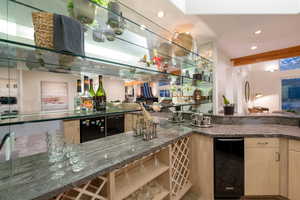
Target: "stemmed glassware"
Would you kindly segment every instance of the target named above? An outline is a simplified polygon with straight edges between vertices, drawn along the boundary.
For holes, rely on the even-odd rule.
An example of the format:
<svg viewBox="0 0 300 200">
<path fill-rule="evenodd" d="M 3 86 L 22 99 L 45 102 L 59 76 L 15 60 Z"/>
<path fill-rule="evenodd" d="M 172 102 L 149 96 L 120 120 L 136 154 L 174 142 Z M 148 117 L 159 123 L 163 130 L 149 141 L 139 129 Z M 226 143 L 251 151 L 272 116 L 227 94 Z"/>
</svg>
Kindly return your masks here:
<svg viewBox="0 0 300 200">
<path fill-rule="evenodd" d="M 66 167 L 70 165 L 72 169 L 73 172 L 78 172 L 85 168 L 86 164 L 84 160 L 85 156 L 84 152 L 79 144 L 75 144 L 74 142 L 74 138 L 73 137 L 69 143 L 66 143 L 63 132 L 59 130 L 52 130 L 47 133 L 48 160 L 51 164 L 50 169 L 53 173 L 51 178 L 54 179 L 58 179 L 64 176 Z"/>
</svg>

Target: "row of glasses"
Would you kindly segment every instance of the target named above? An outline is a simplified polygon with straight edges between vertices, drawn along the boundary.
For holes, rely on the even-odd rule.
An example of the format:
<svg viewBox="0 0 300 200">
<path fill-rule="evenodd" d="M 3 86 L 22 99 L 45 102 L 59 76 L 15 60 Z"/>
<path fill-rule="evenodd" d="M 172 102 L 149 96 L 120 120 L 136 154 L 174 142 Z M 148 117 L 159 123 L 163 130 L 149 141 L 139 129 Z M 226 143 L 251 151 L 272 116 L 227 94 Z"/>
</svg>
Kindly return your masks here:
<svg viewBox="0 0 300 200">
<path fill-rule="evenodd" d="M 50 170 L 53 171 L 52 177 L 50 178 L 55 179 L 62 178 L 65 174 L 64 168 L 68 167 L 70 165 L 72 169 L 73 172 L 78 172 L 82 170 L 86 167 L 86 164 L 84 160 L 85 156 L 84 151 L 83 151 L 81 146 L 76 144 L 74 144 L 73 139 L 71 143 L 66 143 L 63 132 L 55 130 L 52 130 L 47 133 L 48 159 L 51 164 Z"/>
<path fill-rule="evenodd" d="M 54 130 L 52 130 L 47 133 L 47 141 L 48 153 L 48 157 L 49 161 L 51 164 L 50 170 L 53 171 L 52 177 L 50 178 L 55 179 L 56 179 L 60 178 L 65 175 L 65 171 L 62 169 L 64 168 L 66 164 L 65 159 L 65 144 L 63 136 L 63 134 L 58 133 Z"/>
</svg>

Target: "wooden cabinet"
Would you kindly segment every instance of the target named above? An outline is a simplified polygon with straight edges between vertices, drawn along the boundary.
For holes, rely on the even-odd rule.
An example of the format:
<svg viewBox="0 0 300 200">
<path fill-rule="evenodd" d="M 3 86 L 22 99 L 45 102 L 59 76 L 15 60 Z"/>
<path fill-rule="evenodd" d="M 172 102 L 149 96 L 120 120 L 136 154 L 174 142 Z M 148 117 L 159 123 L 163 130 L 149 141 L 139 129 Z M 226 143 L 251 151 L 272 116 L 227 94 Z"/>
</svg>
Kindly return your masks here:
<svg viewBox="0 0 300 200">
<path fill-rule="evenodd" d="M 200 197 L 196 200 L 214 200 L 214 163 L 213 142 L 213 138 L 211 137 L 198 134 L 193 134 L 191 140 L 191 171 L 192 191 Z"/>
<path fill-rule="evenodd" d="M 246 138 L 245 141 L 245 195 L 280 195 L 280 157 L 279 138 Z"/>
<path fill-rule="evenodd" d="M 292 140 L 290 140 L 289 145 L 289 185 L 288 183 L 289 189 L 288 196 L 290 200 L 299 200 L 300 198 L 300 141 Z"/>
<path fill-rule="evenodd" d="M 133 126 L 135 126 L 137 120 L 142 117 L 142 114 L 140 113 L 128 113 L 126 114 L 125 115 L 125 132 L 131 131 L 133 130 Z"/>
<path fill-rule="evenodd" d="M 74 144 L 79 144 L 80 142 L 80 120 L 66 120 L 63 122 L 64 132 L 64 136 L 67 143 Z"/>
</svg>

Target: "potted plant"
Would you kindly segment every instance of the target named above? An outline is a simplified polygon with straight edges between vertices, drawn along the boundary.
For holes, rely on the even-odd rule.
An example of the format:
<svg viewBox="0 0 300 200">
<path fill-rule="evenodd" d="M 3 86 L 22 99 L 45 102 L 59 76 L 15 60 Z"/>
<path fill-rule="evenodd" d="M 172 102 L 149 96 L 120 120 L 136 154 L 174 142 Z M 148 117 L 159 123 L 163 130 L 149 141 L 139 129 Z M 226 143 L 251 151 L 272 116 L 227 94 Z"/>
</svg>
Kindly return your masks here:
<svg viewBox="0 0 300 200">
<path fill-rule="evenodd" d="M 108 18 L 107 25 L 108 25 L 114 30 L 115 34 L 120 35 L 122 34 L 125 28 L 125 25 L 126 23 L 122 15 L 122 14 L 119 1 L 117 0 L 110 0 L 107 6 L 109 11 L 108 12 Z"/>
<path fill-rule="evenodd" d="M 223 109 L 224 107 L 224 115 L 233 115 L 234 113 L 234 104 L 231 104 L 227 98 L 223 95 L 224 104 Z"/>
<path fill-rule="evenodd" d="M 72 17 L 80 21 L 81 23 L 86 24 L 92 24 L 94 21 L 95 17 L 96 5 L 94 4 L 97 4 L 106 8 L 108 3 L 107 0 L 69 0 L 68 5 L 68 11 L 71 17 Z"/>
</svg>

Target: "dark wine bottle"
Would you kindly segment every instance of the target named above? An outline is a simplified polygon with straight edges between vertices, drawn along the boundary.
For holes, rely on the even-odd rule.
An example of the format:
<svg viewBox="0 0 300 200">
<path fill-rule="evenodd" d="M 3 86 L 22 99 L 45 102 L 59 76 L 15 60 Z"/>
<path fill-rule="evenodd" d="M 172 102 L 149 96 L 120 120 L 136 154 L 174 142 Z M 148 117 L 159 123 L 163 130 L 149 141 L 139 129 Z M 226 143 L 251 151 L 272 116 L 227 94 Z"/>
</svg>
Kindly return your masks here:
<svg viewBox="0 0 300 200">
<path fill-rule="evenodd" d="M 102 81 L 102 77 L 103 76 L 99 75 L 99 84 L 96 94 L 96 110 L 98 111 L 102 111 L 106 110 L 106 95 L 103 85 Z"/>
</svg>

